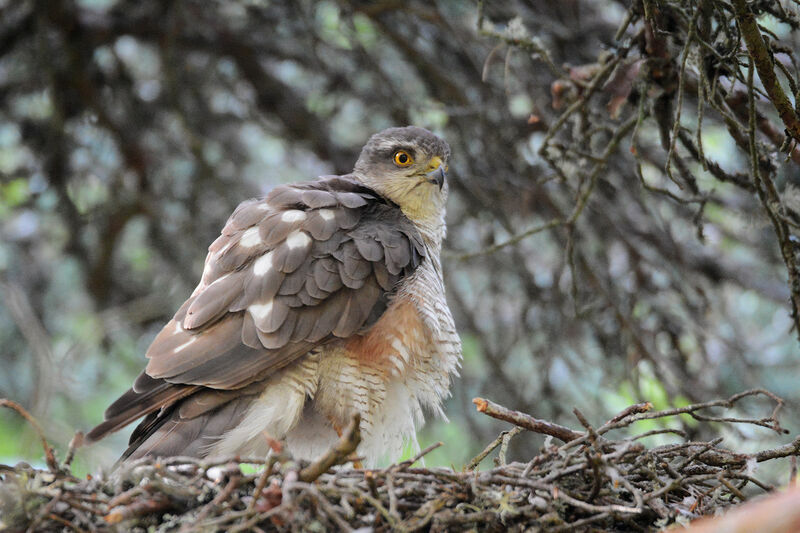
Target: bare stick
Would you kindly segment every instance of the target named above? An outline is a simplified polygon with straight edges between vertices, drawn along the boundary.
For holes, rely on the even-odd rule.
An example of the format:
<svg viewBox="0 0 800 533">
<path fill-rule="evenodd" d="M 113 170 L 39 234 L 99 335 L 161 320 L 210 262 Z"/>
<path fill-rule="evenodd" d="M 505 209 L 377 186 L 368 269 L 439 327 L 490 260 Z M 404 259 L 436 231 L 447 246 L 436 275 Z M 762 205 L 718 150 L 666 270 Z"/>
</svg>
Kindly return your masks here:
<svg viewBox="0 0 800 533">
<path fill-rule="evenodd" d="M 434 450 L 445 444 L 441 440 L 430 445 L 421 451 L 412 458 L 402 462 L 397 465 L 397 469 L 402 470 L 414 465 L 418 461 L 425 456 Z"/>
<path fill-rule="evenodd" d="M 755 17 L 748 7 L 746 0 L 732 0 L 737 23 L 741 31 L 749 53 L 753 59 L 760 78 L 771 101 L 781 118 L 788 131 L 794 139 L 800 141 L 800 121 L 775 74 L 773 67 L 773 59 L 765 43 Z"/>
<path fill-rule="evenodd" d="M 496 448 L 500 445 L 502 441 L 505 436 L 509 431 L 504 431 L 499 434 L 497 438 L 490 443 L 477 455 L 470 461 L 466 468 L 468 470 L 473 470 Z"/>
<path fill-rule="evenodd" d="M 534 432 L 552 436 L 566 443 L 584 436 L 584 434 L 554 423 L 534 418 L 530 415 L 509 409 L 493 402 L 482 398 L 476 398 L 472 400 L 478 411 L 492 417 L 509 422 Z"/>
<path fill-rule="evenodd" d="M 65 466 L 70 466 L 74 458 L 76 450 L 82 446 L 84 442 L 84 433 L 78 430 L 70 441 L 67 452 L 65 456 L 64 463 Z"/>
<path fill-rule="evenodd" d="M 321 475 L 326 472 L 333 466 L 347 462 L 349 456 L 354 452 L 361 440 L 360 427 L 360 416 L 357 412 L 352 417 L 350 422 L 337 443 L 324 454 L 309 465 L 301 470 L 299 474 L 300 481 L 307 482 L 311 482 L 317 479 Z"/>
<path fill-rule="evenodd" d="M 10 400 L 2 398 L 4 399 L 0 399 L 0 407 L 5 407 L 15 411 L 33 426 L 40 439 L 45 454 L 46 462 L 51 471 L 56 471 L 59 467 L 52 448 L 49 445 L 45 437 L 42 429 L 38 421 L 19 404 Z"/>
</svg>

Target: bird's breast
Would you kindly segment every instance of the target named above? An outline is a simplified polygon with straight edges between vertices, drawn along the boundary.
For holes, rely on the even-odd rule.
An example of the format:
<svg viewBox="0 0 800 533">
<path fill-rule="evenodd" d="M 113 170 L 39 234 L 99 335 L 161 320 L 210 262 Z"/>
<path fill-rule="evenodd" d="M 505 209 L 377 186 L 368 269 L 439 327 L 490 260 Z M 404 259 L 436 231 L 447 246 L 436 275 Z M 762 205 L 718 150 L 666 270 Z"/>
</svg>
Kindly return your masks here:
<svg viewBox="0 0 800 533">
<path fill-rule="evenodd" d="M 319 381 L 313 401 L 313 411 L 321 414 L 335 427 L 344 427 L 354 411 L 360 412 L 362 419 L 362 441 L 358 452 L 368 458 L 367 463 L 372 464 L 381 457 L 395 459 L 402 453 L 403 445 L 410 441 L 415 447 L 415 432 L 423 420 L 422 406 L 437 403 L 441 392 L 436 385 L 443 380 L 449 381 L 446 369 L 434 362 L 440 355 L 437 344 L 413 300 L 409 298 L 396 298 L 377 322 L 365 333 L 350 338 L 318 355 Z"/>
<path fill-rule="evenodd" d="M 326 414 L 334 423 L 343 427 L 347 422 L 352 412 L 359 411 L 362 415 L 363 430 L 368 434 L 386 406 L 388 393 L 393 383 L 400 383 L 408 389 L 409 382 L 415 382 L 417 373 L 428 371 L 424 360 L 434 355 L 436 345 L 432 341 L 430 331 L 425 325 L 412 301 L 405 299 L 395 299 L 378 321 L 364 334 L 354 336 L 332 345 L 318 356 L 319 380 L 314 402 L 317 410 Z M 412 396 L 413 392 L 408 390 L 407 395 Z"/>
<path fill-rule="evenodd" d="M 387 376 L 400 376 L 417 357 L 423 357 L 431 342 L 431 333 L 423 322 L 415 305 L 408 298 L 394 301 L 372 328 L 364 334 L 354 336 L 345 342 L 344 348 L 348 355 L 363 365 L 380 367 Z"/>
<path fill-rule="evenodd" d="M 396 295 L 384 313 L 368 331 L 321 346 L 272 378 L 242 425 L 247 442 L 263 442 L 258 432 L 262 429 L 274 438 L 286 438 L 293 454 L 298 458 L 313 459 L 336 441 L 336 431 L 345 427 L 354 411 L 361 414 L 362 441 L 357 453 L 366 457 L 366 464 L 373 465 L 382 458 L 390 460 L 398 459 L 407 443 L 416 449 L 416 431 L 424 421 L 423 408 L 441 415 L 441 401 L 449 394 L 450 376 L 456 373 L 460 359 L 460 343 L 444 298 L 443 287 L 434 270 L 423 264 Z"/>
</svg>

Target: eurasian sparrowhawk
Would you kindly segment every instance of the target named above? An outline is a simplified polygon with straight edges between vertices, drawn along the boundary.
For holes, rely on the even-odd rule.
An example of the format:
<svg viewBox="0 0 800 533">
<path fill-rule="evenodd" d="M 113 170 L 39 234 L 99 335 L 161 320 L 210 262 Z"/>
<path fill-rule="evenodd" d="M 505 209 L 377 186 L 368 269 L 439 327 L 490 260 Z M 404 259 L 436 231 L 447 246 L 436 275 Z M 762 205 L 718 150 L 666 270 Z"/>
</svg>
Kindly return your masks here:
<svg viewBox="0 0 800 533">
<path fill-rule="evenodd" d="M 371 464 L 382 457 L 396 460 L 423 420 L 423 408 L 438 413 L 461 359 L 461 344 L 446 302 L 440 257 L 448 185 L 445 178 L 450 150 L 446 142 L 421 127 L 390 128 L 369 138 L 350 174 L 276 187 L 264 198 L 245 201 L 231 215 L 219 237 L 210 246 L 200 284 L 155 339 L 146 354 L 149 362 L 132 387 L 107 409 L 104 421 L 86 436 L 93 442 L 144 416 L 132 435 L 124 457 L 187 455 L 198 456 L 265 453 L 270 439 L 285 439 L 294 456 L 308 459 L 328 449 L 353 412 L 360 412 L 363 439 L 358 451 Z"/>
</svg>

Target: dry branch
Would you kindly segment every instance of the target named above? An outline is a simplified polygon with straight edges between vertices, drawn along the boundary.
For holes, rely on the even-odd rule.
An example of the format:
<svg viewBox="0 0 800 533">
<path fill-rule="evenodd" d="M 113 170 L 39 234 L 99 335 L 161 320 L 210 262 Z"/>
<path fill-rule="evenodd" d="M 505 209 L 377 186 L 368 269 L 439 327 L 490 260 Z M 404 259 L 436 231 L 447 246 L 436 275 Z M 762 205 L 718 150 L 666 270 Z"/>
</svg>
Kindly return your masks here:
<svg viewBox="0 0 800 533">
<path fill-rule="evenodd" d="M 481 398 L 475 398 L 472 402 L 476 405 L 477 411 L 492 417 L 509 422 L 534 432 L 540 433 L 552 436 L 566 443 L 579 438 L 583 437 L 583 433 L 577 432 L 563 426 L 546 421 L 537 419 L 524 413 L 506 408 L 491 401 Z"/>
<path fill-rule="evenodd" d="M 734 9 L 737 22 L 750 55 L 753 59 L 760 78 L 769 97 L 785 126 L 787 130 L 796 141 L 800 141 L 800 119 L 780 84 L 774 71 L 774 62 L 770 51 L 765 43 L 756 19 L 748 7 L 746 0 L 733 0 Z"/>
<path fill-rule="evenodd" d="M 413 463 L 441 443 L 435 443 L 410 460 L 379 470 L 330 470 L 330 466 L 351 460 L 359 438 L 358 419 L 353 419 L 337 444 L 311 465 L 298 465 L 283 453 L 262 460 L 250 458 L 222 458 L 212 461 L 178 457 L 159 460 L 144 459 L 124 464 L 108 478 L 98 476 L 79 481 L 66 470 L 44 471 L 24 466 L 0 468 L 0 528 L 44 530 L 66 528 L 77 531 L 106 530 L 112 527 L 161 531 L 284 531 L 313 527 L 343 531 L 371 528 L 375 531 L 397 531 L 466 529 L 520 531 L 530 527 L 558 531 L 608 531 L 631 530 L 655 531 L 680 519 L 710 515 L 772 488 L 753 474 L 752 463 L 800 455 L 800 436 L 785 445 L 751 454 L 736 453 L 721 446 L 721 437 L 707 442 L 690 441 L 677 428 L 669 438 L 676 442 L 663 444 L 667 429 L 633 432 L 635 422 L 645 419 L 667 424 L 689 414 L 701 424 L 728 425 L 753 424 L 781 432 L 776 416 L 783 400 L 765 390 L 751 390 L 726 399 L 653 412 L 649 403 L 632 405 L 596 428 L 576 409 L 576 414 L 587 432 L 579 432 L 479 398 L 475 402 L 481 412 L 516 424 L 512 431 L 504 431 L 469 466 L 474 469 L 498 446 L 502 456 L 510 438 L 523 428 L 570 442 L 560 447 L 549 445 L 527 463 L 496 461 L 501 464 L 488 470 L 412 468 Z M 740 416 L 741 400 L 761 396 L 774 405 L 762 419 Z M 640 442 L 645 436 L 659 435 L 663 443 L 647 448 Z M 241 464 L 261 465 L 265 471 L 252 473 L 241 470 Z M 711 409 L 727 409 L 726 416 L 700 414 Z M 609 438 L 613 431 L 622 432 L 618 438 Z"/>
<path fill-rule="evenodd" d="M 547 222 L 472 252 L 451 255 L 458 260 L 484 257 L 517 244 L 534 234 L 547 233 L 547 239 L 560 241 L 570 273 L 570 295 L 578 317 L 582 298 L 596 298 L 600 286 L 582 287 L 580 281 L 596 278 L 591 269 L 604 269 L 593 254 L 575 243 L 582 239 L 588 241 L 593 232 L 580 219 L 585 211 L 593 216 L 593 225 L 602 221 L 608 199 L 596 194 L 597 184 L 626 187 L 605 176 L 608 169 L 624 174 L 633 169 L 646 195 L 658 195 L 683 207 L 698 204 L 696 210 L 678 209 L 695 226 L 699 242 L 704 242 L 705 208 L 726 202 L 703 178 L 700 166 L 718 181 L 735 185 L 748 195 L 755 193 L 761 208 L 770 220 L 788 279 L 789 303 L 796 333 L 800 340 L 800 265 L 797 258 L 798 221 L 790 196 L 795 180 L 785 180 L 780 173 L 794 173 L 775 162 L 775 151 L 786 152 L 788 161 L 799 162 L 800 117 L 789 96 L 798 93 L 797 62 L 793 38 L 775 35 L 757 21 L 769 17 L 798 31 L 797 15 L 782 8 L 781 3 L 734 0 L 731 5 L 718 2 L 687 3 L 674 1 L 657 2 L 633 2 L 616 33 L 617 47 L 612 53 L 603 52 L 593 61 L 567 68 L 567 73 L 552 72 L 551 106 L 561 113 L 550 122 L 543 112 L 530 115 L 545 133 L 537 153 L 572 197 L 568 215 L 562 198 L 548 206 L 555 216 L 546 215 Z M 741 153 L 749 155 L 750 172 L 724 172 L 720 163 L 703 148 L 704 123 L 709 131 L 723 124 Z M 504 45 L 532 52 L 538 57 L 551 58 L 536 39 L 513 22 L 507 22 L 505 32 L 489 31 L 492 23 L 480 7 L 478 32 Z M 661 147 L 646 147 L 636 138 L 639 130 L 650 131 L 656 127 Z M 637 338 L 636 321 L 617 317 L 629 334 Z M 616 290 L 607 291 L 607 309 L 613 308 Z M 619 149 L 627 144 L 633 157 L 628 157 Z M 670 372 L 657 369 L 663 383 Z M 685 104 L 695 101 L 694 117 Z M 753 82 L 756 70 L 764 88 Z M 642 168 L 647 167 L 652 176 L 645 180 Z M 638 341 L 641 352 L 653 352 Z M 674 269 L 685 274 L 688 265 Z M 640 253 L 631 245 L 632 256 Z M 659 242 L 654 234 L 647 240 Z M 696 125 L 687 127 L 690 117 Z M 635 225 L 627 231 L 638 233 Z M 654 168 L 664 169 L 655 176 Z"/>
<path fill-rule="evenodd" d="M 58 469 L 58 463 L 53 452 L 45 437 L 41 426 L 35 418 L 25 409 L 22 406 L 15 402 L 7 399 L 0 399 L 0 407 L 4 407 L 15 411 L 27 421 L 35 430 L 41 442 L 44 451 L 46 462 L 51 471 L 54 471 Z"/>
<path fill-rule="evenodd" d="M 299 479 L 304 482 L 312 482 L 332 467 L 347 462 L 349 456 L 354 453 L 361 440 L 361 436 L 359 427 L 360 423 L 360 416 L 356 413 L 352 418 L 337 444 L 333 447 L 321 457 L 300 471 L 299 475 Z"/>
</svg>

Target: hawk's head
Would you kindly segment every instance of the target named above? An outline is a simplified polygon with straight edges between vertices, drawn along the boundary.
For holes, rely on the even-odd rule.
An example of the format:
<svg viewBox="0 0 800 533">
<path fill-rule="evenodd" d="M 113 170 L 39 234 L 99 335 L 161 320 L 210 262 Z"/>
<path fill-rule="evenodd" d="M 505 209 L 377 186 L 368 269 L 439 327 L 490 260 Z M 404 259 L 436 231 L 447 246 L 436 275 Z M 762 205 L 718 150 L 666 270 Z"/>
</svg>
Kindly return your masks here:
<svg viewBox="0 0 800 533">
<path fill-rule="evenodd" d="M 443 224 L 444 209 L 447 193 L 446 173 L 450 151 L 449 144 L 424 128 L 409 126 L 384 130 L 372 136 L 362 150 L 354 169 L 354 175 L 366 185 L 398 205 L 407 217 L 419 225 L 428 226 Z"/>
</svg>

